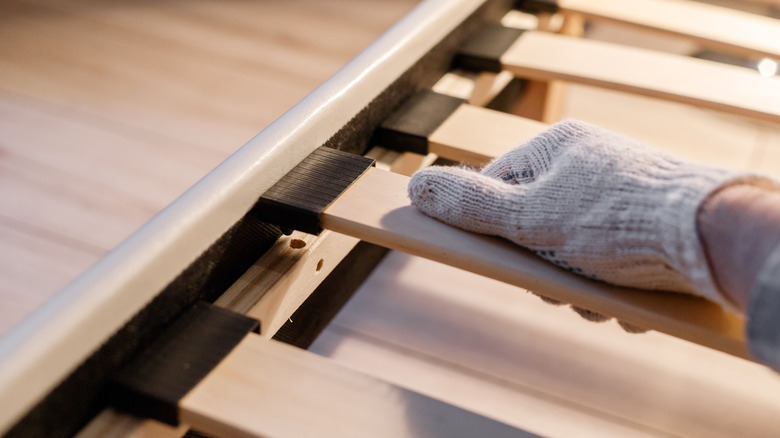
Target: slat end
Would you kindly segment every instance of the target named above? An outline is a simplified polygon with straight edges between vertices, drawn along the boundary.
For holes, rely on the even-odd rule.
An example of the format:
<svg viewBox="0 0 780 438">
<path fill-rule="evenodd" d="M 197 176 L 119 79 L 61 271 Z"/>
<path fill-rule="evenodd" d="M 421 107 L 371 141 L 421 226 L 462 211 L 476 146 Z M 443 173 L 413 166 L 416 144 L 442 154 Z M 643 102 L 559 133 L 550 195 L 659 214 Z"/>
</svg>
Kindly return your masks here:
<svg viewBox="0 0 780 438">
<path fill-rule="evenodd" d="M 179 424 L 179 401 L 218 365 L 249 332 L 256 332 L 260 326 L 258 320 L 203 302 L 198 302 L 162 332 L 155 342 L 117 375 L 110 384 L 109 396 L 110 402 L 116 409 L 146 418 L 151 418 L 174 426 Z"/>
<path fill-rule="evenodd" d="M 468 70 L 498 72 L 502 70 L 501 58 L 513 43 L 523 34 L 524 30 L 515 28 L 505 27 L 496 23 L 490 23 L 485 26 L 466 41 L 456 54 L 453 62 L 458 67 Z"/>
</svg>

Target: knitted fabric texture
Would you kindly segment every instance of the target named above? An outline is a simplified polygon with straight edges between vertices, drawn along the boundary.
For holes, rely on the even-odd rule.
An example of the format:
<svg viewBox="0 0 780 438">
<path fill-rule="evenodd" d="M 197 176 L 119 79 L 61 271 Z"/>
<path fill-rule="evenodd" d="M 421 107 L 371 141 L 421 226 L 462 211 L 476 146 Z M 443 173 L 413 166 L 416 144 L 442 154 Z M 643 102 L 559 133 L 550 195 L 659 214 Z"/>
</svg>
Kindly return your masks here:
<svg viewBox="0 0 780 438">
<path fill-rule="evenodd" d="M 729 309 L 733 308 L 716 287 L 698 236 L 696 221 L 698 209 L 708 195 L 726 185 L 756 178 L 748 173 L 709 167 L 683 160 L 623 136 L 583 122 L 567 121 L 555 125 L 543 133 L 495 160 L 480 172 L 461 168 L 432 167 L 419 171 L 412 177 L 408 189 L 412 204 L 429 216 L 466 230 L 503 237 L 529 249 L 539 256 L 571 272 L 609 283 L 637 288 L 683 292 L 703 296 Z"/>
</svg>

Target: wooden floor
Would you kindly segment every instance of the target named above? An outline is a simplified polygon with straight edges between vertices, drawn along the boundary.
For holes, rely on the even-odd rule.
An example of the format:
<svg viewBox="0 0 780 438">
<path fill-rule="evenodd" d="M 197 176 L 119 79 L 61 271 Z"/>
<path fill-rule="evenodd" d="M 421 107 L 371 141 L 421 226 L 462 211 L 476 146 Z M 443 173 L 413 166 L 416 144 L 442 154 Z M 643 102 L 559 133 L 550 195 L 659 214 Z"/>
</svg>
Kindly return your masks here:
<svg viewBox="0 0 780 438">
<path fill-rule="evenodd" d="M 417 0 L 246 1 L 91 1 L 1 0 L 0 5 L 0 273 L 0 334 L 8 329 L 173 200 L 177 196 L 355 56 L 415 5 Z"/>
<path fill-rule="evenodd" d="M 0 0 L 0 279 L 0 334 L 6 331 L 347 62 L 416 4 L 416 0 L 277 0 L 107 1 Z M 565 309 L 550 307 L 521 291 L 394 253 L 315 345 L 315 351 L 340 362 L 546 436 L 772 436 L 778 428 L 780 380 L 761 367 L 655 334 L 632 337 L 621 333 L 614 323 L 595 325 L 582 322 Z M 581 87 L 570 87 L 565 116 L 589 120 L 694 159 L 716 165 L 761 170 L 780 177 L 780 128 L 656 100 Z M 633 36 L 632 42 L 684 53 L 691 48 L 679 42 Z M 620 28 L 598 28 L 592 37 L 624 41 L 626 36 Z M 726 398 L 723 402 L 701 403 L 702 394 Z M 420 287 L 421 276 L 442 287 Z M 447 279 L 460 287 L 444 288 Z M 760 426 L 744 434 L 750 423 Z"/>
</svg>

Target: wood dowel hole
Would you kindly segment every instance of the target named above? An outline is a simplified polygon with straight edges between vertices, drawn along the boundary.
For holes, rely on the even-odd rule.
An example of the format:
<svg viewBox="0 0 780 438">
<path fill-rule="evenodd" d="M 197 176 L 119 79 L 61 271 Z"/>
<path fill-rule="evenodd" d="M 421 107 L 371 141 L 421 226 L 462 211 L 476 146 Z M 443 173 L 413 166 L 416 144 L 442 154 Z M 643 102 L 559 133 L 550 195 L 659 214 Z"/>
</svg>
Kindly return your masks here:
<svg viewBox="0 0 780 438">
<path fill-rule="evenodd" d="M 306 246 L 306 242 L 304 240 L 298 239 L 291 239 L 289 243 L 289 246 L 294 249 L 298 249 L 302 248 Z"/>
<path fill-rule="evenodd" d="M 324 259 L 320 259 L 317 264 L 316 267 L 316 272 L 319 272 L 322 268 L 324 264 Z"/>
</svg>

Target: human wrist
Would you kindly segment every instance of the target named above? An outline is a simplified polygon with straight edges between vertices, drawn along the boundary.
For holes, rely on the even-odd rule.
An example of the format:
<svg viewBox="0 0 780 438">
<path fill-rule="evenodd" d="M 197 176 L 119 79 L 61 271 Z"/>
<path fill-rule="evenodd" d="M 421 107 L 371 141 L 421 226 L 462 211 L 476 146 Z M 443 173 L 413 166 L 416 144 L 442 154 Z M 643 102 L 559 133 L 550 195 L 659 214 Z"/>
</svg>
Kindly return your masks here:
<svg viewBox="0 0 780 438">
<path fill-rule="evenodd" d="M 723 295 L 740 310 L 745 311 L 758 273 L 769 255 L 780 243 L 780 190 L 770 188 L 768 184 L 761 182 L 756 184 L 748 183 L 740 183 L 728 186 L 712 194 L 704 201 L 697 215 L 697 226 L 701 242 L 714 280 Z"/>
</svg>

